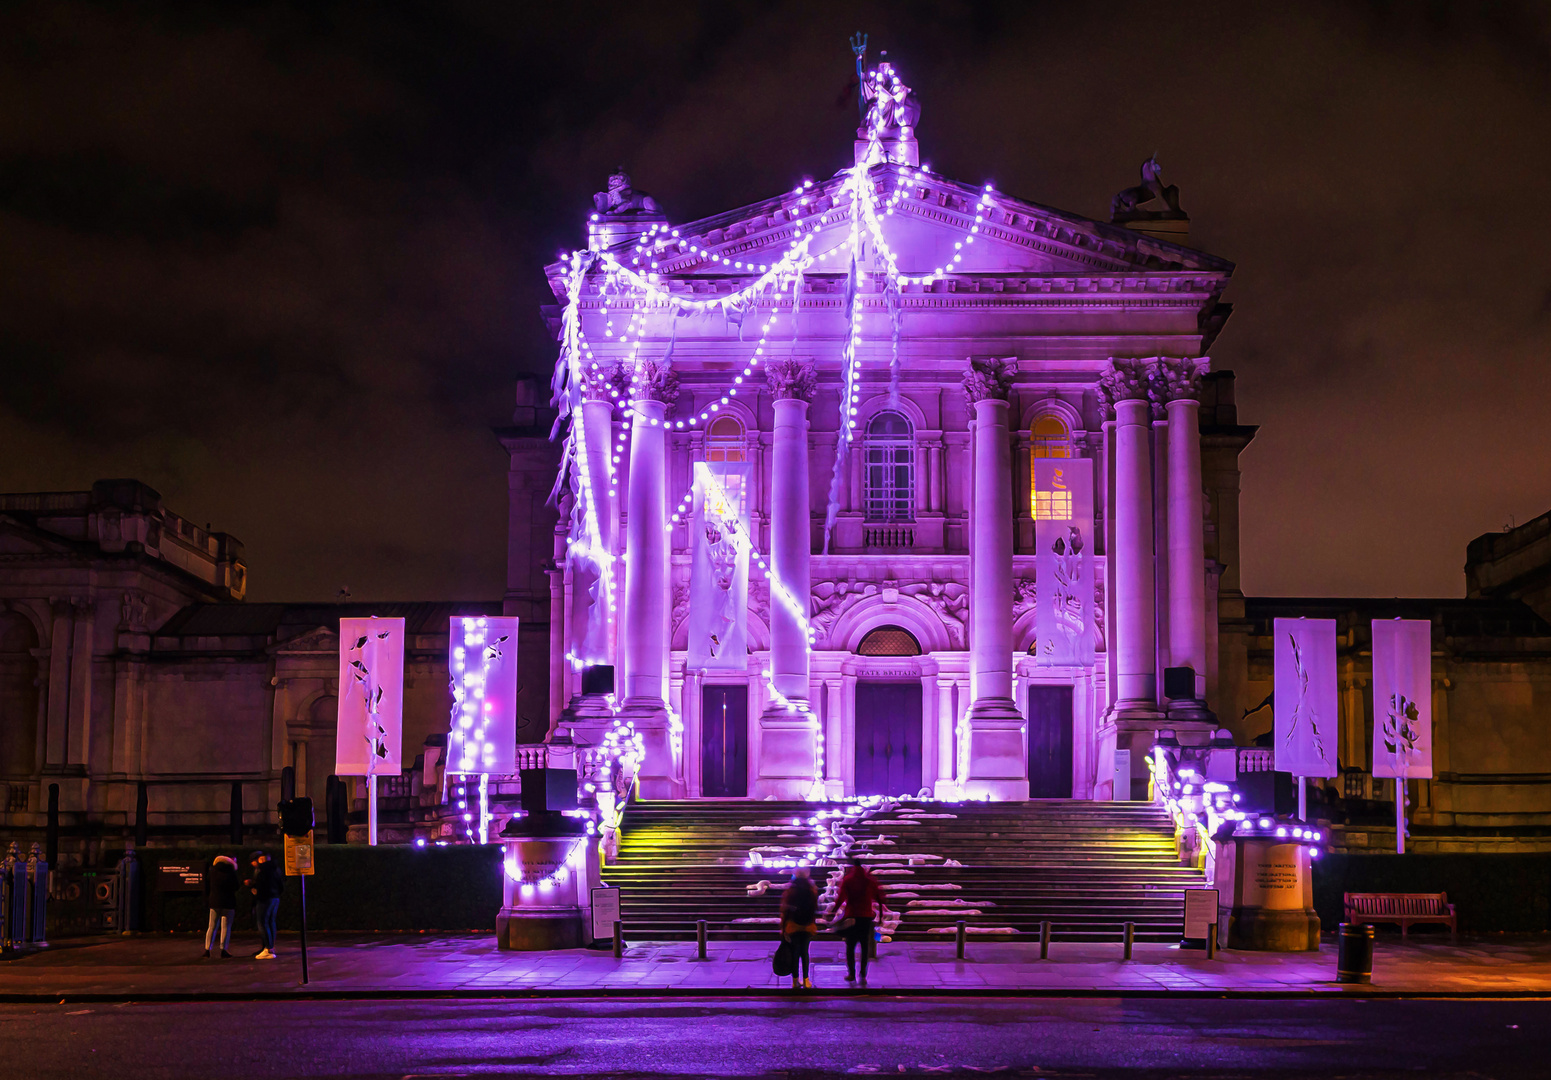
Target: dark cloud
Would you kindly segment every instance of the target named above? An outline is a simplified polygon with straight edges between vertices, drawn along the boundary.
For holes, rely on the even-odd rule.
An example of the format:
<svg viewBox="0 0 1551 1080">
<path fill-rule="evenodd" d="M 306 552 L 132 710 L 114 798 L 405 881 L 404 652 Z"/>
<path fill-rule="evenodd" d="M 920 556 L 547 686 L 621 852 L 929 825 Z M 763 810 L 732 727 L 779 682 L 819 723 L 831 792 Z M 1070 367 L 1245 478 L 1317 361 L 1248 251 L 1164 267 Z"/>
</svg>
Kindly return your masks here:
<svg viewBox="0 0 1551 1080">
<path fill-rule="evenodd" d="M 7 6 L 0 18 L 0 488 L 81 488 L 98 476 L 137 475 L 163 490 L 173 508 L 244 538 L 256 598 L 325 598 L 347 582 L 356 596 L 497 596 L 504 582 L 504 455 L 487 431 L 506 414 L 512 377 L 552 362 L 539 317 L 543 263 L 579 240 L 588 194 L 622 161 L 679 221 L 729 208 L 846 164 L 854 114 L 835 105 L 850 73 L 845 36 L 861 27 L 904 68 L 923 99 L 922 147 L 939 171 L 1096 217 L 1155 149 L 1193 216 L 1193 241 L 1237 262 L 1234 315 L 1213 356 L 1239 373 L 1242 418 L 1263 428 L 1244 460 L 1245 587 L 1261 593 L 1457 594 L 1465 541 L 1551 506 L 1545 182 L 1551 171 L 1551 20 L 1544 5 L 756 4 Z"/>
</svg>

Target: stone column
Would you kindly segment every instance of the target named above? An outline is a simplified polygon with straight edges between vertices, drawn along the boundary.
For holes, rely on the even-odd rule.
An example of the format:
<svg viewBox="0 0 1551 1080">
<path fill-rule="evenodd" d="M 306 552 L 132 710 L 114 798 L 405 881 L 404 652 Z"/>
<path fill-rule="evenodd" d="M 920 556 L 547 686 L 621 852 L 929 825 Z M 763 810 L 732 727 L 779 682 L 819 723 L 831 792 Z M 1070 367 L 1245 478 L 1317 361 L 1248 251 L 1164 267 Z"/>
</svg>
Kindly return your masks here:
<svg viewBox="0 0 1551 1080">
<path fill-rule="evenodd" d="M 73 605 L 68 599 L 51 598 L 52 623 L 50 641 L 45 734 L 43 759 L 45 766 L 62 767 L 67 763 L 69 719 L 68 708 L 70 689 L 70 642 L 72 634 Z"/>
<path fill-rule="evenodd" d="M 964 796 L 1023 801 L 1029 795 L 1023 736 L 1024 721 L 1013 700 L 1013 512 L 1008 391 L 1015 364 L 1008 360 L 973 361 L 964 381 L 966 393 L 975 410 L 973 474 L 974 513 L 970 537 L 972 575 L 970 613 L 970 657 L 973 700 L 967 718 L 969 749 Z"/>
<path fill-rule="evenodd" d="M 1102 384 L 1115 413 L 1115 547 L 1110 556 L 1110 577 L 1115 597 L 1116 625 L 1110 629 L 1116 636 L 1116 692 L 1112 712 L 1116 718 L 1156 718 L 1159 713 L 1156 701 L 1155 583 L 1153 541 L 1154 525 L 1150 445 L 1151 415 L 1149 362 L 1138 360 L 1112 360 Z"/>
<path fill-rule="evenodd" d="M 760 716 L 760 751 L 753 791 L 754 798 L 803 799 L 823 777 L 815 775 L 818 717 L 809 707 L 810 663 L 807 616 L 811 609 L 811 508 L 809 486 L 808 406 L 817 386 L 812 364 L 787 360 L 767 364 L 767 380 L 773 400 L 774 421 L 771 453 L 770 502 L 771 564 L 775 580 L 782 583 L 803 608 L 800 616 L 781 601 L 773 586 L 770 607 L 771 672 L 775 693 Z"/>
<path fill-rule="evenodd" d="M 1169 709 L 1199 714 L 1207 720 L 1204 691 L 1207 672 L 1205 560 L 1199 421 L 1200 378 L 1210 363 L 1203 359 L 1164 359 L 1157 364 L 1155 382 L 1166 403 L 1168 423 L 1168 496 L 1167 519 L 1169 592 L 1169 652 L 1171 666 L 1190 666 L 1195 673 L 1194 702 L 1174 702 Z"/>
<path fill-rule="evenodd" d="M 625 569 L 625 621 L 620 642 L 626 668 L 621 718 L 632 722 L 643 738 L 645 758 L 640 771 L 640 795 L 645 798 L 680 798 L 685 794 L 669 731 L 668 688 L 669 641 L 664 631 L 670 600 L 670 556 L 668 528 L 666 444 L 667 406 L 677 395 L 677 380 L 670 370 L 649 360 L 641 364 L 632 416 Z"/>
</svg>

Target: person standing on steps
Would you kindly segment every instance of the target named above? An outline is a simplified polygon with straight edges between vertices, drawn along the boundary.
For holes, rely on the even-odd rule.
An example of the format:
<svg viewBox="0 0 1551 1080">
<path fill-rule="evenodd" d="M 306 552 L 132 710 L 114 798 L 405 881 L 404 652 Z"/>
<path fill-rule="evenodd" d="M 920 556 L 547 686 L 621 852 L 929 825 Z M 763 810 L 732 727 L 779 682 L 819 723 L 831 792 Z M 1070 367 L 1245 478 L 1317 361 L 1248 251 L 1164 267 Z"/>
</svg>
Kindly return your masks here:
<svg viewBox="0 0 1551 1080">
<path fill-rule="evenodd" d="M 792 880 L 782 894 L 780 912 L 782 937 L 792 948 L 795 958 L 792 979 L 793 989 L 803 988 L 811 989 L 809 945 L 817 932 L 816 919 L 818 907 L 818 894 L 807 867 L 799 866 L 793 872 Z"/>
<path fill-rule="evenodd" d="M 839 926 L 846 943 L 847 982 L 856 981 L 856 947 L 861 944 L 860 971 L 860 984 L 866 986 L 869 954 L 874 934 L 875 921 L 885 908 L 881 888 L 876 878 L 854 855 L 839 885 L 837 897 L 828 914 L 827 920 L 833 927 L 837 910 L 844 915 Z"/>
<path fill-rule="evenodd" d="M 203 957 L 209 959 L 213 948 L 219 947 L 221 959 L 232 958 L 228 951 L 239 886 L 238 864 L 233 857 L 218 854 L 213 861 L 206 875 L 205 892 L 209 914 Z"/>
<path fill-rule="evenodd" d="M 255 922 L 261 938 L 261 950 L 253 959 L 266 960 L 276 959 L 275 948 L 277 937 L 277 915 L 284 884 L 284 879 L 277 864 L 264 851 L 254 851 L 249 858 L 253 876 L 245 881 L 254 897 L 254 910 Z"/>
</svg>

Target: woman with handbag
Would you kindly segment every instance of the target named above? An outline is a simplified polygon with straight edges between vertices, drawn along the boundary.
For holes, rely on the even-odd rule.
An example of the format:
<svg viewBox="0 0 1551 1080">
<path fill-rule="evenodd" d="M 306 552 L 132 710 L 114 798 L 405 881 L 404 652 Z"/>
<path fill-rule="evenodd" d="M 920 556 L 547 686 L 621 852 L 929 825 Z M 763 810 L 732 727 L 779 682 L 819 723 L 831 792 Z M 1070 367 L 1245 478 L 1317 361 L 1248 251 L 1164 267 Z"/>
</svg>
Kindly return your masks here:
<svg viewBox="0 0 1551 1080">
<path fill-rule="evenodd" d="M 808 868 L 800 866 L 794 870 L 792 881 L 783 892 L 781 900 L 781 937 L 792 952 L 792 987 L 812 989 L 813 985 L 810 975 L 809 945 L 817 931 L 816 920 L 818 905 L 818 893 L 811 880 Z"/>
<path fill-rule="evenodd" d="M 856 981 L 856 946 L 861 945 L 860 985 L 866 985 L 869 954 L 877 916 L 885 910 L 881 888 L 876 878 L 856 857 L 852 857 L 849 866 L 841 880 L 836 901 L 826 919 L 833 926 L 836 912 L 843 910 L 843 918 L 838 928 L 843 934 L 846 944 L 847 982 Z"/>
</svg>

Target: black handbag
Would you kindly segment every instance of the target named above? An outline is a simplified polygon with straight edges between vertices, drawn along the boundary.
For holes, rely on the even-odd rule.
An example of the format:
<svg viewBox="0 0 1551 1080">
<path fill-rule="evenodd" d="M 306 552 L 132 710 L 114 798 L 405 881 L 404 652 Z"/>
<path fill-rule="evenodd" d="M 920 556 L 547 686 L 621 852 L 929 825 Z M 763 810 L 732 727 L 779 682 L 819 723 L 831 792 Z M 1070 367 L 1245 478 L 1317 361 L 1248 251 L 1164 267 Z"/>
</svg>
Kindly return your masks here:
<svg viewBox="0 0 1551 1080">
<path fill-rule="evenodd" d="M 789 977 L 795 972 L 797 964 L 796 951 L 790 943 L 783 940 L 775 952 L 772 963 L 773 973 L 778 977 Z"/>
</svg>

